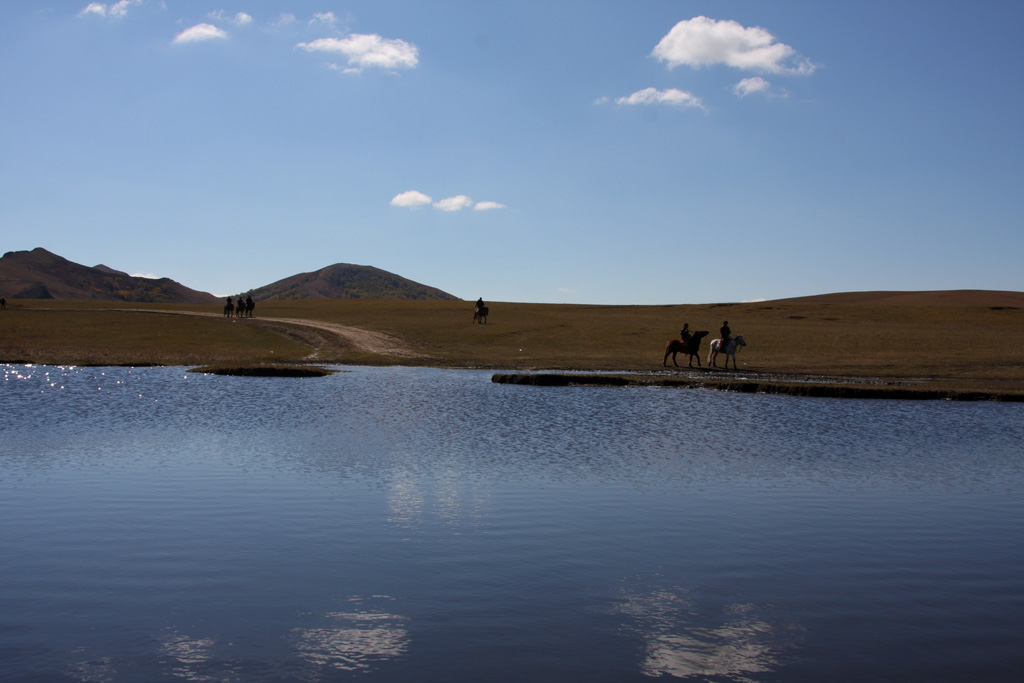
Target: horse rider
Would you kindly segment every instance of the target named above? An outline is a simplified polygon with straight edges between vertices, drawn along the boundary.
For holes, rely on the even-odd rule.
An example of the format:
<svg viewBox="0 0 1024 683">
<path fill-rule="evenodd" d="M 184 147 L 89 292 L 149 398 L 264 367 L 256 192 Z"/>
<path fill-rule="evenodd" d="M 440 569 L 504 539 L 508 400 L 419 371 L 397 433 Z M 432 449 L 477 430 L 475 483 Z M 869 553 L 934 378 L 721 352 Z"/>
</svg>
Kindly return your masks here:
<svg viewBox="0 0 1024 683">
<path fill-rule="evenodd" d="M 680 337 L 683 344 L 684 350 L 688 348 L 691 338 L 691 333 L 688 327 L 688 323 L 684 323 L 683 327 L 680 332 Z"/>
<path fill-rule="evenodd" d="M 245 300 L 246 313 L 248 317 L 252 317 L 252 312 L 254 308 L 254 303 L 251 296 L 247 296 Z"/>
<path fill-rule="evenodd" d="M 720 350 L 724 351 L 730 340 L 731 330 L 728 324 L 728 320 L 723 321 L 723 325 L 720 329 L 721 340 L 720 345 Z"/>
<path fill-rule="evenodd" d="M 482 312 L 482 309 L 486 306 L 484 301 L 481 296 L 476 303 L 476 312 L 478 313 Z"/>
</svg>

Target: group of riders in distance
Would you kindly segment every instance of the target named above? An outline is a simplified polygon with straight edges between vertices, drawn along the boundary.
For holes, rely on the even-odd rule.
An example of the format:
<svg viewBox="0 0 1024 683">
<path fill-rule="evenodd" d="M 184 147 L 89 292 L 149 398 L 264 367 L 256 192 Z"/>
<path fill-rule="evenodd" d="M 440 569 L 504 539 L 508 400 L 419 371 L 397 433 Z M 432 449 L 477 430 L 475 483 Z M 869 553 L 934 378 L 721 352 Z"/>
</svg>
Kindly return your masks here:
<svg viewBox="0 0 1024 683">
<path fill-rule="evenodd" d="M 236 305 L 229 295 L 226 300 L 226 304 L 224 308 L 224 317 L 252 317 L 255 304 L 251 296 L 247 296 L 244 301 L 240 296 Z"/>
<path fill-rule="evenodd" d="M 682 353 L 689 356 L 688 366 L 692 368 L 692 362 L 695 357 L 698 362 L 698 367 L 701 367 L 699 352 L 701 340 L 710 334 L 708 330 L 703 331 L 691 332 L 688 323 L 684 323 L 679 339 L 669 341 L 666 346 L 663 365 L 667 365 L 667 359 L 671 354 L 674 365 L 678 366 L 675 355 Z M 725 366 L 728 370 L 730 357 L 732 358 L 733 368 L 737 370 L 735 355 L 738 348 L 747 345 L 741 334 L 734 337 L 727 321 L 723 321 L 720 331 L 720 338 L 716 339 L 711 342 L 708 358 L 708 367 L 717 367 L 717 358 L 720 352 L 725 354 Z"/>
</svg>

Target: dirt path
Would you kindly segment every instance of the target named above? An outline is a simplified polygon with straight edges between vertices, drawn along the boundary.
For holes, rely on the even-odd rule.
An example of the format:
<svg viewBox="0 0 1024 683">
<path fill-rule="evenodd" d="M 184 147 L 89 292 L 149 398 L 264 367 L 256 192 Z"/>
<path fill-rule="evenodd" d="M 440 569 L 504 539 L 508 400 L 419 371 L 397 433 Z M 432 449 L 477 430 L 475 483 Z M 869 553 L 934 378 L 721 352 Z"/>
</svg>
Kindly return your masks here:
<svg viewBox="0 0 1024 683">
<path fill-rule="evenodd" d="M 334 335 L 344 343 L 362 352 L 411 358 L 421 358 L 425 355 L 409 350 L 400 338 L 388 334 L 335 323 L 289 318 L 264 318 L 260 319 L 279 324 L 296 326 L 320 330 Z M 317 350 L 311 357 L 317 356 Z"/>
<path fill-rule="evenodd" d="M 269 329 L 309 345 L 314 351 L 304 360 L 317 361 L 337 361 L 337 351 L 347 348 L 360 352 L 407 358 L 423 358 L 428 357 L 410 349 L 400 338 L 384 333 L 336 323 L 302 319 L 269 317 L 239 318 L 232 317 L 224 321 L 229 323 L 250 324 Z M 223 314 L 187 311 L 172 311 L 149 309 L 121 309 L 126 311 L 213 318 L 224 317 Z"/>
</svg>

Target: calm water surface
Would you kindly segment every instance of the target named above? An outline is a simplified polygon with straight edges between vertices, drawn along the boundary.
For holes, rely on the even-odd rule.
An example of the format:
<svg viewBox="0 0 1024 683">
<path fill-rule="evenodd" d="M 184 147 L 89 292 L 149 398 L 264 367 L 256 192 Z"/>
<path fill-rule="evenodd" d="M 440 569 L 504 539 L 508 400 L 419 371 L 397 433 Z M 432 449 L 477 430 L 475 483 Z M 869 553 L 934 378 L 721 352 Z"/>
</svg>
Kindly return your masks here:
<svg viewBox="0 0 1024 683">
<path fill-rule="evenodd" d="M 357 367 L 324 379 L 233 378 L 186 374 L 183 369 L 0 367 L 0 681 L 642 681 L 658 678 L 704 681 L 1021 681 L 1024 662 L 1024 406 L 1017 404 L 835 400 L 740 395 L 685 389 L 543 388 L 491 384 L 489 372 Z"/>
</svg>

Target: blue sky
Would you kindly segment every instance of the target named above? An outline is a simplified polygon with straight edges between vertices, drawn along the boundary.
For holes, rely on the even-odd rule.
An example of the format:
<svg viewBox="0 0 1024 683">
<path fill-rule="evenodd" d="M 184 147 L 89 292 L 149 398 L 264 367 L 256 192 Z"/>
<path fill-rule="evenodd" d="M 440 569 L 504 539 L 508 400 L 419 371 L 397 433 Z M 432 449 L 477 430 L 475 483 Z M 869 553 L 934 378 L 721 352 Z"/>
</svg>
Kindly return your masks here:
<svg viewBox="0 0 1024 683">
<path fill-rule="evenodd" d="M 0 225 L 3 251 L 43 247 L 79 263 L 171 278 L 215 294 L 235 293 L 338 262 L 376 266 L 469 300 L 625 304 L 732 302 L 859 290 L 1024 289 L 1024 122 L 1023 3 L 713 1 L 375 1 L 347 2 L 117 0 L 110 2 L 6 2 L 0 5 Z"/>
</svg>

